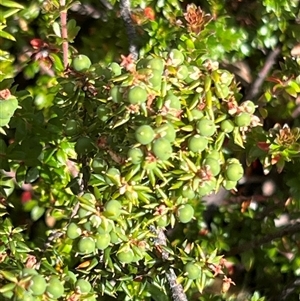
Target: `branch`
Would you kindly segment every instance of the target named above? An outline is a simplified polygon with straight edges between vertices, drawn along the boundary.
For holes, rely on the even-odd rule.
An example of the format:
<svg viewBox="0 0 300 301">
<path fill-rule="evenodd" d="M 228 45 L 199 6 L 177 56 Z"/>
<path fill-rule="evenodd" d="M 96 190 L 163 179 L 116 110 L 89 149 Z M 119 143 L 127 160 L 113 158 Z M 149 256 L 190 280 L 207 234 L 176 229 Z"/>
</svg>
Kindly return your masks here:
<svg viewBox="0 0 300 301">
<path fill-rule="evenodd" d="M 66 1 L 64 0 L 60 0 L 61 12 L 60 10 L 61 28 L 61 34 L 63 41 L 62 47 L 63 53 L 63 60 L 64 68 L 66 69 L 68 65 L 68 41 L 67 22 L 67 10 L 65 9 Z"/>
<path fill-rule="evenodd" d="M 292 235 L 299 232 L 300 230 L 300 223 L 295 223 L 295 224 L 287 226 L 278 230 L 277 232 L 271 233 L 265 236 L 255 240 L 245 243 L 230 250 L 226 255 L 226 256 L 230 256 L 235 255 L 242 253 L 251 249 L 257 248 L 276 239 L 281 238 L 288 235 Z"/>
<path fill-rule="evenodd" d="M 172 295 L 172 297 L 173 301 L 188 301 L 187 297 L 181 284 L 177 283 L 177 277 L 175 272 L 173 268 L 169 268 L 166 272 L 166 277 L 168 281 Z M 154 241 L 155 246 L 159 247 L 160 246 L 166 246 L 167 244 L 167 239 L 162 229 L 155 229 L 155 227 L 151 226 L 150 231 L 157 235 L 157 236 Z M 168 260 L 169 255 L 166 251 L 162 249 L 161 251 L 162 259 L 164 260 Z"/>
<path fill-rule="evenodd" d="M 135 61 L 138 57 L 138 49 L 136 44 L 137 38 L 137 34 L 133 23 L 131 18 L 130 7 L 130 0 L 121 0 L 120 3 L 120 14 L 125 24 L 126 29 L 129 41 L 129 52 Z"/>
<path fill-rule="evenodd" d="M 265 63 L 263 67 L 259 73 L 256 79 L 250 87 L 248 92 L 245 97 L 246 100 L 251 100 L 257 96 L 263 84 L 265 79 L 270 71 L 275 62 L 278 55 L 280 54 L 281 50 L 281 46 L 278 46 L 270 52 L 266 59 Z"/>
</svg>

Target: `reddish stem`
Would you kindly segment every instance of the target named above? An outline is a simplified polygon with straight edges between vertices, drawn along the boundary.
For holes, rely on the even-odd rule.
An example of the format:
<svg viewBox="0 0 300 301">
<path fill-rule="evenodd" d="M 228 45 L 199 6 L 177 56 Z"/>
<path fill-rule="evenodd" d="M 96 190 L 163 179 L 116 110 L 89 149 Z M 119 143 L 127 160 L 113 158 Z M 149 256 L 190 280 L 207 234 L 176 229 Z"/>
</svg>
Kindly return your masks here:
<svg viewBox="0 0 300 301">
<path fill-rule="evenodd" d="M 65 7 L 66 1 L 64 0 L 60 0 L 60 5 L 62 9 L 60 13 L 61 25 L 61 35 L 63 39 L 62 49 L 63 51 L 63 58 L 64 68 L 66 69 L 68 65 L 68 41 L 67 22 L 67 10 L 63 7 Z"/>
</svg>

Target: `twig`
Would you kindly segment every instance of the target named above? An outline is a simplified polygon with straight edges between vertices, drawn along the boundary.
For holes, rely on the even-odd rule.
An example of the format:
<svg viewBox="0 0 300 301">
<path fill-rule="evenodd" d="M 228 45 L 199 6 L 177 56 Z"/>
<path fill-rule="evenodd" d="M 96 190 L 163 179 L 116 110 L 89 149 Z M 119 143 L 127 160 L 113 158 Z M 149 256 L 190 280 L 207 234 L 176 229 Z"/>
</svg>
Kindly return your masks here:
<svg viewBox="0 0 300 301">
<path fill-rule="evenodd" d="M 281 46 L 278 46 L 270 52 L 267 57 L 265 63 L 263 67 L 259 73 L 256 79 L 250 87 L 245 97 L 245 99 L 249 100 L 253 100 L 258 94 L 264 82 L 264 81 L 268 74 L 274 64 L 277 57 L 280 54 L 281 50 Z"/>
<path fill-rule="evenodd" d="M 257 248 L 263 245 L 264 244 L 271 242 L 272 240 L 280 238 L 284 236 L 291 235 L 292 235 L 299 232 L 300 230 L 300 223 L 295 223 L 295 224 L 287 226 L 278 230 L 277 232 L 271 233 L 265 236 L 255 240 L 246 243 L 236 247 L 230 250 L 226 255 L 226 256 L 230 256 L 239 254 L 251 249 Z"/>
<path fill-rule="evenodd" d="M 129 41 L 129 52 L 134 59 L 135 60 L 137 60 L 138 56 L 138 49 L 136 44 L 137 38 L 137 36 L 135 28 L 131 18 L 130 5 L 130 0 L 121 0 L 120 3 L 120 14 L 125 24 L 126 29 Z"/>
<path fill-rule="evenodd" d="M 170 270 L 166 271 L 166 277 L 168 281 L 172 293 L 172 297 L 174 301 L 188 301 L 188 300 L 184 291 L 182 285 L 177 283 L 177 278 L 176 274 L 172 268 L 168 268 Z M 154 244 L 159 247 L 160 246 L 166 246 L 167 242 L 167 239 L 162 229 L 154 229 L 156 228 L 151 226 L 150 231 L 156 234 L 157 236 L 158 237 L 154 240 Z M 161 251 L 163 260 L 167 260 L 169 256 L 169 254 L 164 250 Z"/>
<path fill-rule="evenodd" d="M 300 284 L 300 279 L 298 278 L 295 279 L 285 287 L 280 295 L 279 299 L 277 299 L 278 297 L 279 296 L 275 296 L 277 297 L 271 300 L 281 300 L 283 301 L 286 300 L 290 300 L 289 298 L 294 294 L 297 288 L 299 288 Z"/>
<path fill-rule="evenodd" d="M 65 7 L 66 3 L 66 1 L 64 0 L 60 0 L 60 5 L 61 9 L 60 13 L 61 25 L 61 34 L 63 41 L 62 47 L 63 51 L 63 60 L 64 68 L 66 69 L 68 65 L 68 41 L 67 22 L 67 11 Z"/>
</svg>

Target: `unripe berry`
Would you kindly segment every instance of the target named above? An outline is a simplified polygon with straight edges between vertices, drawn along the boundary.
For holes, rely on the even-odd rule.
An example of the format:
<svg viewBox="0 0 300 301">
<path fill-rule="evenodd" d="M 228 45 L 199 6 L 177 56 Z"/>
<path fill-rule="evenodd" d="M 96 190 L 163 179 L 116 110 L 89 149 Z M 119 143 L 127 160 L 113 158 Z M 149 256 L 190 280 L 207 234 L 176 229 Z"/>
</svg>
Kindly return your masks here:
<svg viewBox="0 0 300 301">
<path fill-rule="evenodd" d="M 185 204 L 180 206 L 177 211 L 177 215 L 180 222 L 185 223 L 187 223 L 191 221 L 194 215 L 194 210 L 192 206 L 188 204 Z"/>
<path fill-rule="evenodd" d="M 74 58 L 72 64 L 75 70 L 79 72 L 84 71 L 90 68 L 91 64 L 90 58 L 85 55 L 78 55 L 78 56 Z"/>
<path fill-rule="evenodd" d="M 145 102 L 146 102 L 147 98 L 147 92 L 144 88 L 137 86 L 133 86 L 135 87 L 130 88 L 128 94 L 128 100 L 130 104 L 141 104 Z"/>
<path fill-rule="evenodd" d="M 76 282 L 75 286 L 76 290 L 80 292 L 82 294 L 88 294 L 91 290 L 92 288 L 90 282 L 84 279 L 78 279 Z"/>
<path fill-rule="evenodd" d="M 155 133 L 151 126 L 147 125 L 143 125 L 138 128 L 137 129 L 135 133 L 136 140 L 141 144 L 144 145 L 148 144 L 152 142 L 155 136 Z"/>
<path fill-rule="evenodd" d="M 187 275 L 188 278 L 192 280 L 198 279 L 200 277 L 201 273 L 201 269 L 197 264 L 190 262 L 185 265 L 184 270 Z"/>
<path fill-rule="evenodd" d="M 249 113 L 243 112 L 235 116 L 234 120 L 235 124 L 239 127 L 246 127 L 250 125 L 251 121 L 251 115 Z"/>
<path fill-rule="evenodd" d="M 89 254 L 94 252 L 95 250 L 95 242 L 93 238 L 89 237 L 82 237 L 79 241 L 77 247 L 78 247 L 78 251 L 82 254 Z"/>
<path fill-rule="evenodd" d="M 47 295 L 51 298 L 56 300 L 60 298 L 63 295 L 64 291 L 64 286 L 62 282 L 60 281 L 58 277 L 54 276 L 52 276 L 49 281 L 46 290 Z"/>
<path fill-rule="evenodd" d="M 153 146 L 152 148 L 153 152 L 157 159 L 164 161 L 169 159 L 172 154 L 172 147 L 170 143 L 167 139 L 163 138 L 159 138 L 153 142 Z"/>
<path fill-rule="evenodd" d="M 80 229 L 76 224 L 72 222 L 72 223 L 69 224 L 67 228 L 67 232 L 66 233 L 69 238 L 73 240 L 79 237 L 82 233 L 81 227 Z"/>
<path fill-rule="evenodd" d="M 197 129 L 198 133 L 202 136 L 206 136 L 208 137 L 212 136 L 215 132 L 216 131 L 216 127 L 213 121 L 205 118 L 201 118 L 197 123 Z"/>
<path fill-rule="evenodd" d="M 229 165 L 228 165 L 225 171 L 225 176 L 227 180 L 231 181 L 235 181 L 235 182 L 240 180 L 243 176 L 244 172 L 242 165 L 237 163 L 233 163 Z"/>
<path fill-rule="evenodd" d="M 41 275 L 37 274 L 39 275 L 33 275 L 30 281 L 29 289 L 32 293 L 33 295 L 38 296 L 42 295 L 45 291 L 47 286 L 45 278 Z"/>
<path fill-rule="evenodd" d="M 111 200 L 107 202 L 104 207 L 104 212 L 105 216 L 111 219 L 116 219 L 120 216 L 121 212 L 121 210 L 122 206 L 120 202 L 116 200 Z"/>
<path fill-rule="evenodd" d="M 208 141 L 206 137 L 203 137 L 199 135 L 194 135 L 194 136 L 190 138 L 188 142 L 188 146 L 189 150 L 195 153 L 200 152 L 202 152 L 207 146 L 208 145 Z"/>
</svg>

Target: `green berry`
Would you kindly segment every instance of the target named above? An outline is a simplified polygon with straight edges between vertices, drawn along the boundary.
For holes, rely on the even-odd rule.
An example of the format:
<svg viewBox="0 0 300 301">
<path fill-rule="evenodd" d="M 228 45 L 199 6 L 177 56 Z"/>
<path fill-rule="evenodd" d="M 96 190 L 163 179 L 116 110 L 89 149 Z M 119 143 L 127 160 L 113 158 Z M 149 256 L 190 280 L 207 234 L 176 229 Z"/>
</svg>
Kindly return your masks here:
<svg viewBox="0 0 300 301">
<path fill-rule="evenodd" d="M 78 132 L 78 124 L 76 120 L 71 119 L 66 122 L 65 129 L 65 134 L 68 136 L 72 136 L 77 134 Z"/>
<path fill-rule="evenodd" d="M 184 186 L 182 189 L 182 194 L 181 192 L 182 197 L 186 198 L 191 200 L 192 199 L 195 197 L 195 191 L 191 188 L 187 186 Z"/>
<path fill-rule="evenodd" d="M 163 59 L 159 58 L 153 58 L 149 60 L 147 60 L 146 67 L 146 68 L 150 68 L 150 69 L 159 71 L 160 74 L 162 74 L 162 71 L 163 73 L 165 63 L 164 63 Z"/>
<path fill-rule="evenodd" d="M 172 153 L 172 147 L 170 143 L 167 139 L 163 138 L 159 138 L 153 142 L 152 150 L 157 159 L 164 161 L 169 159 L 171 157 Z"/>
<path fill-rule="evenodd" d="M 30 268 L 23 268 L 22 273 L 21 271 L 22 276 L 35 275 L 39 274 L 38 273 L 36 269 Z"/>
<path fill-rule="evenodd" d="M 46 289 L 47 284 L 45 278 L 41 275 L 35 275 L 30 279 L 29 290 L 34 296 L 38 296 L 43 295 Z"/>
<path fill-rule="evenodd" d="M 250 125 L 251 121 L 251 115 L 249 113 L 243 112 L 235 116 L 234 120 L 235 124 L 239 127 L 246 127 Z"/>
<path fill-rule="evenodd" d="M 182 52 L 183 51 L 181 51 L 177 49 L 172 49 L 169 54 L 169 57 L 173 66 L 177 66 L 181 65 L 184 61 L 184 56 Z"/>
<path fill-rule="evenodd" d="M 201 273 L 201 269 L 197 264 L 190 262 L 184 266 L 184 270 L 187 275 L 188 278 L 192 280 L 194 280 L 200 278 Z"/>
<path fill-rule="evenodd" d="M 195 108 L 195 109 L 192 110 L 191 113 L 193 117 L 194 120 L 199 120 L 204 117 L 203 111 L 200 110 Z"/>
<path fill-rule="evenodd" d="M 84 55 L 78 55 L 78 56 L 74 58 L 72 64 L 74 69 L 79 72 L 84 71 L 85 71 L 90 68 L 91 64 L 90 58 Z"/>
<path fill-rule="evenodd" d="M 135 132 L 135 137 L 138 142 L 143 145 L 146 145 L 150 143 L 154 140 L 155 134 L 154 130 L 148 125 L 141 125 Z"/>
<path fill-rule="evenodd" d="M 96 245 L 97 249 L 101 250 L 105 250 L 109 245 L 111 240 L 110 234 L 106 233 L 100 234 L 101 233 L 97 234 L 95 238 L 96 240 Z"/>
<path fill-rule="evenodd" d="M 111 200 L 107 202 L 104 207 L 104 212 L 105 216 L 111 219 L 116 219 L 120 216 L 121 212 L 122 206 L 120 202 L 116 200 Z"/>
<path fill-rule="evenodd" d="M 204 165 L 209 167 L 209 169 L 211 172 L 213 176 L 217 176 L 220 173 L 221 169 L 220 163 L 216 160 L 212 158 L 208 158 L 204 160 Z"/>
<path fill-rule="evenodd" d="M 147 58 L 143 58 L 139 60 L 136 65 L 136 69 L 139 70 L 147 68 L 148 66 L 149 59 Z"/>
<path fill-rule="evenodd" d="M 166 107 L 171 109 L 180 110 L 181 108 L 181 104 L 180 99 L 171 92 L 168 92 L 165 98 L 165 105 Z"/>
<path fill-rule="evenodd" d="M 113 231 L 110 232 L 111 242 L 113 244 L 118 244 L 122 242 L 122 239 L 120 237 L 122 234 L 122 230 L 118 227 L 116 226 Z"/>
<path fill-rule="evenodd" d="M 67 228 L 67 232 L 66 233 L 69 238 L 73 240 L 79 237 L 82 233 L 81 227 L 80 229 L 76 224 L 72 222 L 72 223 L 69 224 Z"/>
<path fill-rule="evenodd" d="M 176 73 L 177 78 L 181 80 L 185 80 L 189 74 L 189 70 L 187 66 L 186 65 L 183 65 L 179 66 L 179 67 L 177 71 L 177 75 Z"/>
<path fill-rule="evenodd" d="M 10 121 L 11 117 L 11 116 L 8 118 L 1 119 L 0 117 L 0 127 L 6 126 Z"/>
<path fill-rule="evenodd" d="M 109 108 L 105 105 L 101 104 L 103 105 L 98 106 L 97 111 L 97 116 L 99 120 L 104 122 L 108 120 L 110 117 L 111 112 Z"/>
<path fill-rule="evenodd" d="M 110 184 L 110 185 L 114 184 L 118 185 L 120 182 L 120 173 L 119 169 L 112 167 L 108 169 L 106 173 L 106 183 Z"/>
<path fill-rule="evenodd" d="M 141 104 L 145 102 L 146 102 L 148 95 L 147 96 L 147 92 L 144 88 L 137 86 L 131 87 L 128 93 L 128 99 L 129 103 L 134 104 Z"/>
<path fill-rule="evenodd" d="M 208 146 L 208 141 L 206 137 L 201 136 L 197 134 L 190 138 L 188 142 L 188 146 L 189 150 L 195 153 L 200 152 L 202 152 L 205 148 L 206 150 L 207 144 Z"/>
<path fill-rule="evenodd" d="M 192 206 L 188 204 L 185 204 L 180 206 L 177 211 L 177 215 L 180 222 L 185 223 L 187 223 L 191 221 L 194 215 L 194 210 Z"/>
<path fill-rule="evenodd" d="M 168 216 L 166 215 L 162 215 L 164 216 L 160 216 L 156 221 L 157 226 L 162 228 L 166 227 L 169 223 Z"/>
<path fill-rule="evenodd" d="M 220 154 L 219 151 L 215 150 L 209 150 L 208 154 L 206 155 L 206 159 L 211 158 L 217 160 L 221 159 L 220 158 Z"/>
<path fill-rule="evenodd" d="M 163 138 L 167 139 L 171 143 L 175 141 L 176 137 L 176 132 L 174 126 L 170 123 L 165 123 L 157 128 L 156 132 Z"/>
<path fill-rule="evenodd" d="M 77 246 L 78 248 L 79 253 L 84 254 L 90 254 L 94 252 L 95 250 L 95 242 L 93 238 L 89 237 L 82 237 L 79 241 Z"/>
<path fill-rule="evenodd" d="M 113 227 L 112 223 L 107 219 L 106 220 L 103 216 L 102 219 L 102 221 L 98 228 L 97 227 L 97 231 L 99 234 L 110 233 L 112 231 Z"/>
<path fill-rule="evenodd" d="M 110 90 L 110 95 L 112 99 L 113 102 L 116 103 L 121 103 L 123 99 L 120 90 L 119 86 L 113 86 Z"/>
<path fill-rule="evenodd" d="M 94 147 L 92 138 L 87 137 L 80 137 L 77 141 L 75 145 L 75 150 L 78 155 L 83 155 L 87 154 L 92 151 Z"/>
<path fill-rule="evenodd" d="M 123 263 L 130 263 L 132 262 L 134 258 L 134 254 L 132 250 L 129 248 L 127 248 L 117 253 L 117 257 L 120 262 Z"/>
<path fill-rule="evenodd" d="M 238 184 L 237 181 L 232 181 L 226 180 L 222 183 L 223 185 L 223 187 L 227 190 L 231 190 L 235 188 L 236 188 L 237 184 Z"/>
<path fill-rule="evenodd" d="M 198 133 L 202 136 L 210 137 L 211 136 L 215 133 L 216 129 L 216 127 L 213 121 L 205 118 L 201 118 L 197 123 L 197 129 Z"/>
<path fill-rule="evenodd" d="M 87 294 L 91 291 L 92 287 L 89 281 L 88 281 L 84 279 L 78 279 L 75 284 L 75 286 L 76 290 L 80 292 L 82 294 Z"/>
<path fill-rule="evenodd" d="M 233 163 L 228 165 L 225 171 L 225 176 L 227 180 L 232 181 L 238 181 L 243 177 L 244 171 L 242 165 L 237 163 Z"/>
<path fill-rule="evenodd" d="M 133 148 L 128 151 L 127 155 L 130 161 L 134 164 L 139 164 L 143 161 L 144 157 L 143 151 L 139 148 Z"/>
<path fill-rule="evenodd" d="M 65 83 L 62 85 L 63 91 L 64 92 L 68 95 L 73 95 L 76 89 L 76 85 L 72 82 L 68 81 L 69 82 Z"/>
<path fill-rule="evenodd" d="M 91 166 L 93 171 L 97 174 L 101 174 L 103 172 L 107 169 L 107 162 L 103 159 L 100 157 L 95 157 L 92 162 Z"/>
<path fill-rule="evenodd" d="M 213 191 L 216 187 L 216 181 L 217 180 L 213 179 L 209 181 L 207 181 L 201 184 L 198 188 L 197 192 L 200 197 L 208 195 L 213 192 Z"/>
<path fill-rule="evenodd" d="M 252 101 L 248 100 L 246 101 L 242 103 L 241 103 L 240 107 L 243 108 L 246 113 L 253 114 L 255 111 L 256 107 L 254 103 Z"/>
<path fill-rule="evenodd" d="M 148 76 L 148 80 L 152 87 L 154 89 L 158 91 L 161 89 L 162 77 L 161 72 L 157 70 L 152 70 L 150 76 Z"/>
<path fill-rule="evenodd" d="M 109 66 L 109 68 L 112 72 L 114 76 L 118 76 L 121 75 L 122 69 L 121 71 L 121 66 L 117 63 L 116 62 L 112 62 Z"/>
<path fill-rule="evenodd" d="M 46 290 L 47 295 L 51 298 L 56 300 L 62 296 L 64 292 L 64 286 L 60 279 L 58 277 L 54 276 L 52 276 L 49 281 Z"/>
<path fill-rule="evenodd" d="M 220 125 L 220 129 L 224 132 L 227 133 L 231 133 L 234 129 L 235 125 L 234 124 L 231 120 L 223 120 Z"/>
</svg>

